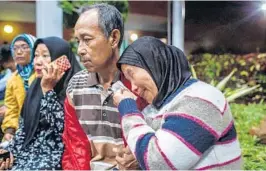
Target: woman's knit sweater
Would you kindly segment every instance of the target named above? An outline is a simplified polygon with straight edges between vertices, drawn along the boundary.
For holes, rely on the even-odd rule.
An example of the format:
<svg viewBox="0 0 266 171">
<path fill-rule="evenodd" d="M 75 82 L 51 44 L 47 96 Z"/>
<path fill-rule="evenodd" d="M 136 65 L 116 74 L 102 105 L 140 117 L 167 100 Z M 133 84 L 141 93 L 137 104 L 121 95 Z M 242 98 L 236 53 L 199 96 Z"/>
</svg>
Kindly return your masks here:
<svg viewBox="0 0 266 171">
<path fill-rule="evenodd" d="M 149 170 L 171 170 L 182 169 L 180 170 L 196 169 L 203 170 L 208 169 L 223 170 L 236 169 L 241 170 L 241 151 L 229 105 L 224 96 L 219 90 L 203 82 L 191 79 L 184 86 L 179 89 L 165 101 L 164 105 L 160 110 L 156 110 L 152 105 L 147 106 L 141 113 L 137 108 L 136 103 L 133 99 L 126 99 L 122 100 L 118 107 L 119 111 L 122 116 L 122 127 L 124 135 L 128 144 L 138 161 L 142 169 Z"/>
</svg>

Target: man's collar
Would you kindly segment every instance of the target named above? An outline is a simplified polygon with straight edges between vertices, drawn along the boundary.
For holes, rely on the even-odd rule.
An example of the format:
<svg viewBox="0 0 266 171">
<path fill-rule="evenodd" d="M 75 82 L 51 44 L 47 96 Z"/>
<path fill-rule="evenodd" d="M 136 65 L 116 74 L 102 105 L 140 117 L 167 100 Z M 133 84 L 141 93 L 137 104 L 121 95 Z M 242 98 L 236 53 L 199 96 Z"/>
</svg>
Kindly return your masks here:
<svg viewBox="0 0 266 171">
<path fill-rule="evenodd" d="M 97 73 L 90 73 L 88 79 L 88 85 L 91 86 L 95 86 L 100 84 L 99 77 Z M 114 78 L 115 79 L 113 79 L 111 84 L 112 84 L 120 80 L 120 76 L 121 72 L 118 70 L 115 75 Z"/>
</svg>

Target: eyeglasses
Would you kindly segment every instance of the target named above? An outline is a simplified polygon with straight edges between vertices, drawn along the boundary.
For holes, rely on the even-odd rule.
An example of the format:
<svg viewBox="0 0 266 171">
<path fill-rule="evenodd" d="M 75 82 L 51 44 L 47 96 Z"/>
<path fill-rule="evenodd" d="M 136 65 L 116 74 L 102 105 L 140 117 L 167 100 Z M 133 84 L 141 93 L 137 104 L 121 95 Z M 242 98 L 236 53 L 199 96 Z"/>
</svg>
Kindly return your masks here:
<svg viewBox="0 0 266 171">
<path fill-rule="evenodd" d="M 29 49 L 29 46 L 25 44 L 24 45 L 18 46 L 13 46 L 12 50 L 14 51 L 18 51 L 20 49 L 23 51 L 25 51 Z"/>
</svg>

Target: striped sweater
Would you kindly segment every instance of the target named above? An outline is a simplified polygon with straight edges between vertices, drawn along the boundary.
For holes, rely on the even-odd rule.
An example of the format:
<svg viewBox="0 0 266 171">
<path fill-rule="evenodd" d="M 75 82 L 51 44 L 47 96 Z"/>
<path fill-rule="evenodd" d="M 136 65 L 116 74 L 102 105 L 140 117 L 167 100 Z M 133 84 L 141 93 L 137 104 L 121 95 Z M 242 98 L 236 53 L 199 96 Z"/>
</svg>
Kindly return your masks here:
<svg viewBox="0 0 266 171">
<path fill-rule="evenodd" d="M 177 91 L 165 101 L 164 105 L 160 110 L 156 110 L 152 105 L 147 106 L 141 113 L 137 108 L 136 103 L 133 99 L 125 99 L 121 101 L 118 107 L 119 111 L 122 116 L 122 129 L 127 142 L 131 150 L 134 154 L 142 169 L 147 170 L 158 170 L 195 169 L 200 170 L 213 169 L 218 170 L 241 169 L 241 151 L 234 124 L 233 118 L 228 104 L 223 94 L 215 88 L 203 82 L 191 79 L 181 88 Z"/>
</svg>

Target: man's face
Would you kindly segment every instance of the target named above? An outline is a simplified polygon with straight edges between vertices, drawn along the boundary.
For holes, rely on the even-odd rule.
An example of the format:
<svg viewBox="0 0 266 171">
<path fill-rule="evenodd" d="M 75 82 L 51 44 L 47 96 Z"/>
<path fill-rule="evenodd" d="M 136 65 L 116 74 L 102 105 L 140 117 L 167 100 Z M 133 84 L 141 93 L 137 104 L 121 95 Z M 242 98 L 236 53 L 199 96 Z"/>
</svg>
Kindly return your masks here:
<svg viewBox="0 0 266 171">
<path fill-rule="evenodd" d="M 76 24 L 74 29 L 75 33 L 75 36 L 78 42 L 78 53 L 81 59 L 81 61 L 85 67 L 89 72 L 98 72 L 107 67 L 109 62 L 113 55 L 113 51 L 110 38 L 106 38 L 102 30 L 99 26 L 98 21 L 98 14 L 97 10 L 93 9 L 82 14 L 79 18 Z"/>
</svg>

